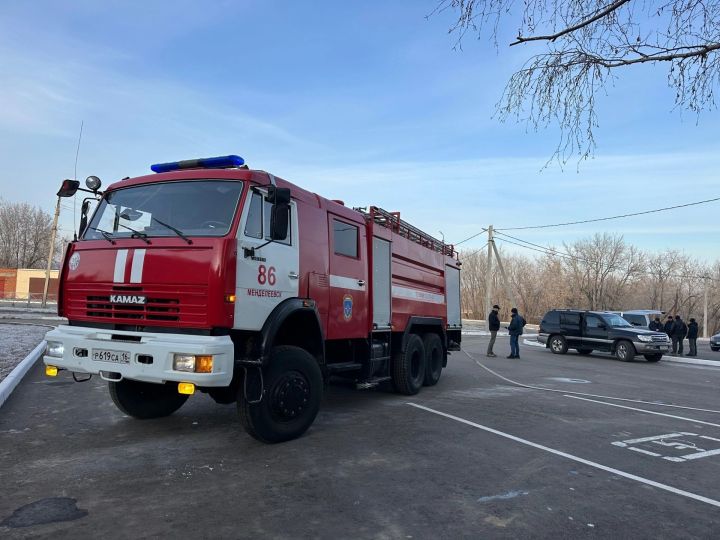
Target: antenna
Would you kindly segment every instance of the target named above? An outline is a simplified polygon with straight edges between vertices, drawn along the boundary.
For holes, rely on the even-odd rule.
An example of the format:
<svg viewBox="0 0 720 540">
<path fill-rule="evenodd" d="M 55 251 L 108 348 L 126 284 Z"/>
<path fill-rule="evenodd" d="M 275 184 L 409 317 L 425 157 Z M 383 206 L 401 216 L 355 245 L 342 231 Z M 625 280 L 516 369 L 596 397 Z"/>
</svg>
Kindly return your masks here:
<svg viewBox="0 0 720 540">
<path fill-rule="evenodd" d="M 73 179 L 77 181 L 77 168 L 79 153 L 82 137 L 83 128 L 84 124 L 84 120 L 82 120 L 81 123 L 76 153 L 74 168 L 74 174 Z M 76 209 L 76 199 L 74 196 L 73 201 L 73 228 L 75 240 L 77 240 Z"/>
</svg>

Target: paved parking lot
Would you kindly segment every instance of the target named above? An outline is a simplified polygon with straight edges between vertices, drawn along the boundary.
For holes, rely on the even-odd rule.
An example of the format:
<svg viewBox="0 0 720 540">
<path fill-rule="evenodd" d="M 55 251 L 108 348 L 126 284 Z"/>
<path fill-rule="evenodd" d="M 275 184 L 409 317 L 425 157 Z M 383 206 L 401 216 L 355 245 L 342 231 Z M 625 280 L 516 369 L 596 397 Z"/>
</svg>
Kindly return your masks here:
<svg viewBox="0 0 720 540">
<path fill-rule="evenodd" d="M 165 420 L 137 421 L 125 417 L 111 404 L 105 383 L 97 379 L 78 385 L 65 373 L 55 380 L 45 379 L 38 364 L 0 411 L 0 456 L 2 483 L 0 499 L 0 535 L 10 538 L 148 537 L 173 536 L 225 538 L 253 537 L 306 538 L 712 538 L 720 528 L 720 368 L 669 363 L 623 363 L 606 356 L 555 356 L 542 349 L 523 347 L 520 360 L 507 360 L 508 339 L 497 341 L 498 359 L 484 357 L 485 337 L 468 337 L 464 343 L 467 354 L 454 352 L 439 384 L 409 399 L 381 389 L 363 392 L 336 385 L 329 386 L 319 418 L 303 439 L 280 445 L 264 446 L 245 435 L 237 423 L 234 406 L 220 406 L 204 395 L 193 396 L 179 412 Z"/>
</svg>

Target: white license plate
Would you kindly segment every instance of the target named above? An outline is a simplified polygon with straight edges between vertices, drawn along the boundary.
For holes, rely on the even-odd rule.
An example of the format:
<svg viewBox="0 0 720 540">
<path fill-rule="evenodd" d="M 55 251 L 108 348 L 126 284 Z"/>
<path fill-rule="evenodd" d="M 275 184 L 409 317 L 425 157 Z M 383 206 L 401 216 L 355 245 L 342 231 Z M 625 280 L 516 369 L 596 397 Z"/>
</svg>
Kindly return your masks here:
<svg viewBox="0 0 720 540">
<path fill-rule="evenodd" d="M 100 349 L 92 349 L 92 361 L 99 361 L 126 364 L 130 363 L 130 353 L 125 351 L 119 351 Z"/>
</svg>

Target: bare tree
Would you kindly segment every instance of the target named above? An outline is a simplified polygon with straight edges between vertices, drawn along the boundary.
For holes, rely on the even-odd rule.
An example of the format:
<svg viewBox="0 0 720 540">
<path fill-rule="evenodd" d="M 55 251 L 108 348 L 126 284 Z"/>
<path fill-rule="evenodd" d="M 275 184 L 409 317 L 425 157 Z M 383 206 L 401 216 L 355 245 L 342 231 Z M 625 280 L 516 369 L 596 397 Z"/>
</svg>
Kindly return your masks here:
<svg viewBox="0 0 720 540">
<path fill-rule="evenodd" d="M 675 105 L 697 113 L 714 106 L 714 91 L 720 80 L 720 3 L 712 0 L 570 0 L 563 2 L 544 0 L 525 0 L 521 3 L 510 0 L 440 0 L 436 11 L 453 10 L 459 15 L 450 32 L 458 33 L 458 45 L 468 31 L 490 37 L 497 45 L 498 33 L 502 22 L 517 24 L 518 33 L 509 46 L 536 45 L 543 48 L 538 52 L 532 53 L 521 69 L 512 75 L 497 106 L 500 120 L 513 117 L 537 129 L 556 124 L 561 130 L 560 140 L 553 157 L 564 163 L 573 155 L 586 159 L 595 149 L 594 130 L 597 126 L 596 99 L 623 69 L 644 64 L 666 64 L 668 85 L 675 91 Z"/>
<path fill-rule="evenodd" d="M 0 200 L 0 267 L 21 268 L 44 268 L 48 255 L 48 242 L 52 225 L 52 216 L 38 207 L 34 207 L 26 203 L 10 203 Z"/>
</svg>

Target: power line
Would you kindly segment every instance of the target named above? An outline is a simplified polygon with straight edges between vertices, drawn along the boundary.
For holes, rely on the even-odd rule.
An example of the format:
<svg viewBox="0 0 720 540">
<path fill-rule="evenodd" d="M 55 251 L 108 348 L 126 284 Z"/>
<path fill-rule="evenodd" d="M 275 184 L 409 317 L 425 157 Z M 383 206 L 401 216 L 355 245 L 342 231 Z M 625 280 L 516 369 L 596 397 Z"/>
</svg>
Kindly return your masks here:
<svg viewBox="0 0 720 540">
<path fill-rule="evenodd" d="M 488 230 L 489 229 L 483 228 L 481 228 L 483 229 L 479 232 L 471 236 L 453 244 L 455 246 L 457 246 L 474 238 L 482 234 Z"/>
<path fill-rule="evenodd" d="M 606 217 L 591 219 L 569 222 L 541 225 L 517 227 L 501 228 L 495 230 L 521 230 L 547 228 L 564 226 L 588 223 L 604 221 L 655 213 L 693 206 L 720 201 L 720 197 L 708 199 L 689 203 L 650 210 Z"/>
</svg>

